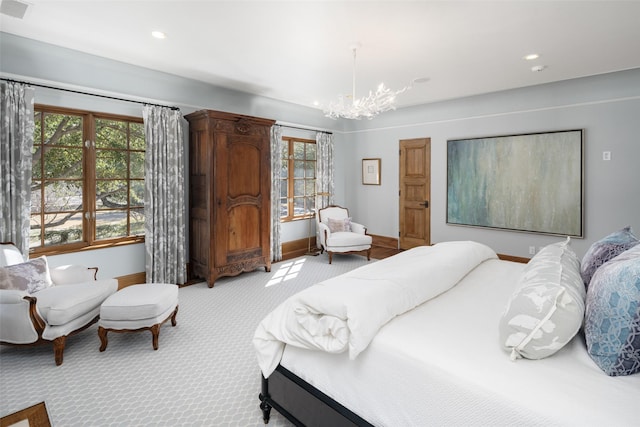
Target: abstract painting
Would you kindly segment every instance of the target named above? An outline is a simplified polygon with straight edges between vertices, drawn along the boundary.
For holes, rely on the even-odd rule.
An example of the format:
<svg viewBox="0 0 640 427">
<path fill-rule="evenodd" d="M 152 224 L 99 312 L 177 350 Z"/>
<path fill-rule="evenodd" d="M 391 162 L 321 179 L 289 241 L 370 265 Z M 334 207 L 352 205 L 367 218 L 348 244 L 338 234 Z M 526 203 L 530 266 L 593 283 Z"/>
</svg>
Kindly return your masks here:
<svg viewBox="0 0 640 427">
<path fill-rule="evenodd" d="M 447 140 L 447 223 L 452 224 L 578 237 L 583 237 L 583 130 L 568 130 L 541 133 L 451 140 Z"/>
</svg>

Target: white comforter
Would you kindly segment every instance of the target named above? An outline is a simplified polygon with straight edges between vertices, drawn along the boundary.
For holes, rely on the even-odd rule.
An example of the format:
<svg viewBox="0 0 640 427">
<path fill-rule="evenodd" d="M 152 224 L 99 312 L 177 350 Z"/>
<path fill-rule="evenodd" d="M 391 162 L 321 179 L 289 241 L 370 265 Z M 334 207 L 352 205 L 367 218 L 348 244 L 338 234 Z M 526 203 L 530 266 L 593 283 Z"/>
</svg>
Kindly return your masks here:
<svg viewBox="0 0 640 427">
<path fill-rule="evenodd" d="M 280 362 L 285 345 L 336 353 L 340 353 L 348 350 L 350 359 L 355 359 L 368 345 L 381 327 L 396 316 L 406 312 L 453 287 L 468 273 L 485 260 L 498 257 L 493 250 L 477 242 L 463 241 L 439 243 L 433 246 L 418 247 L 317 284 L 289 298 L 262 320 L 254 335 L 253 344 L 257 351 L 259 365 L 265 377 L 269 376 Z"/>
</svg>

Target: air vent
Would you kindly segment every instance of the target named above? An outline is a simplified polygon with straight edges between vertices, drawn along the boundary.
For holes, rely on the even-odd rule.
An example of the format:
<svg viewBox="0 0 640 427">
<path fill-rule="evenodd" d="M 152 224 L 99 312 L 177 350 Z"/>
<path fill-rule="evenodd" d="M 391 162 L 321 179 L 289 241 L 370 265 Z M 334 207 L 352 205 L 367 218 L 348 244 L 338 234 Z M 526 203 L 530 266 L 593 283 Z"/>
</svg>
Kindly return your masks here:
<svg viewBox="0 0 640 427">
<path fill-rule="evenodd" d="M 23 19 L 25 15 L 30 4 L 23 2 L 15 0 L 3 0 L 0 4 L 0 13 L 9 16 L 20 19 Z"/>
</svg>

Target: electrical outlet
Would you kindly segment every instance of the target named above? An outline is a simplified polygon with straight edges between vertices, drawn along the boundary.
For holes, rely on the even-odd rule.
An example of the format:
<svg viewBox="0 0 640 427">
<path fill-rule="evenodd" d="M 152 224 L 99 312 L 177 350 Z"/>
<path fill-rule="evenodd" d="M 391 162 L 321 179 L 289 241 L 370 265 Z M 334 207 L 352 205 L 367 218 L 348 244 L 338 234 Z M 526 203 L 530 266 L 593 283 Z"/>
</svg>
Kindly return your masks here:
<svg viewBox="0 0 640 427">
<path fill-rule="evenodd" d="M 530 246 L 529 249 L 529 254 L 531 255 L 535 255 L 536 251 L 536 250 L 535 246 Z"/>
<path fill-rule="evenodd" d="M 609 151 L 603 151 L 602 155 L 602 159 L 605 161 L 610 161 L 611 159 L 611 152 Z"/>
</svg>

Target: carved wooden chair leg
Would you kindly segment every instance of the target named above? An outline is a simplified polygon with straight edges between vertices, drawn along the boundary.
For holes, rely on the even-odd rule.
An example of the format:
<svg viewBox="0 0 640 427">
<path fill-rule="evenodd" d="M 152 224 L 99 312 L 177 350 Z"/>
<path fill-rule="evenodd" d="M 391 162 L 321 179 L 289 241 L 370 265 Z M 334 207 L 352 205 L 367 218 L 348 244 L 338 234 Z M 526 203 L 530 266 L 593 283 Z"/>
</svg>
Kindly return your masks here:
<svg viewBox="0 0 640 427">
<path fill-rule="evenodd" d="M 150 328 L 152 333 L 153 339 L 153 345 L 154 351 L 158 349 L 159 334 L 160 328 L 160 324 L 155 324 Z"/>
<path fill-rule="evenodd" d="M 176 307 L 171 318 L 171 320 L 172 326 L 176 326 L 177 322 L 176 318 L 178 311 L 178 306 L 176 306 Z"/>
<path fill-rule="evenodd" d="M 333 253 L 329 251 L 328 250 L 329 260 L 329 264 L 333 263 L 332 262 L 332 257 Z"/>
<path fill-rule="evenodd" d="M 104 327 L 99 327 L 98 329 L 98 333 L 101 343 L 99 350 L 101 352 L 105 351 L 108 343 L 107 336 L 107 331 Z"/>
<path fill-rule="evenodd" d="M 370 261 L 371 249 L 370 247 L 367 251 L 367 260 Z"/>
<path fill-rule="evenodd" d="M 54 357 L 56 365 L 59 366 L 63 363 L 63 354 L 67 336 L 61 336 L 59 337 L 54 339 L 53 341 Z"/>
</svg>

